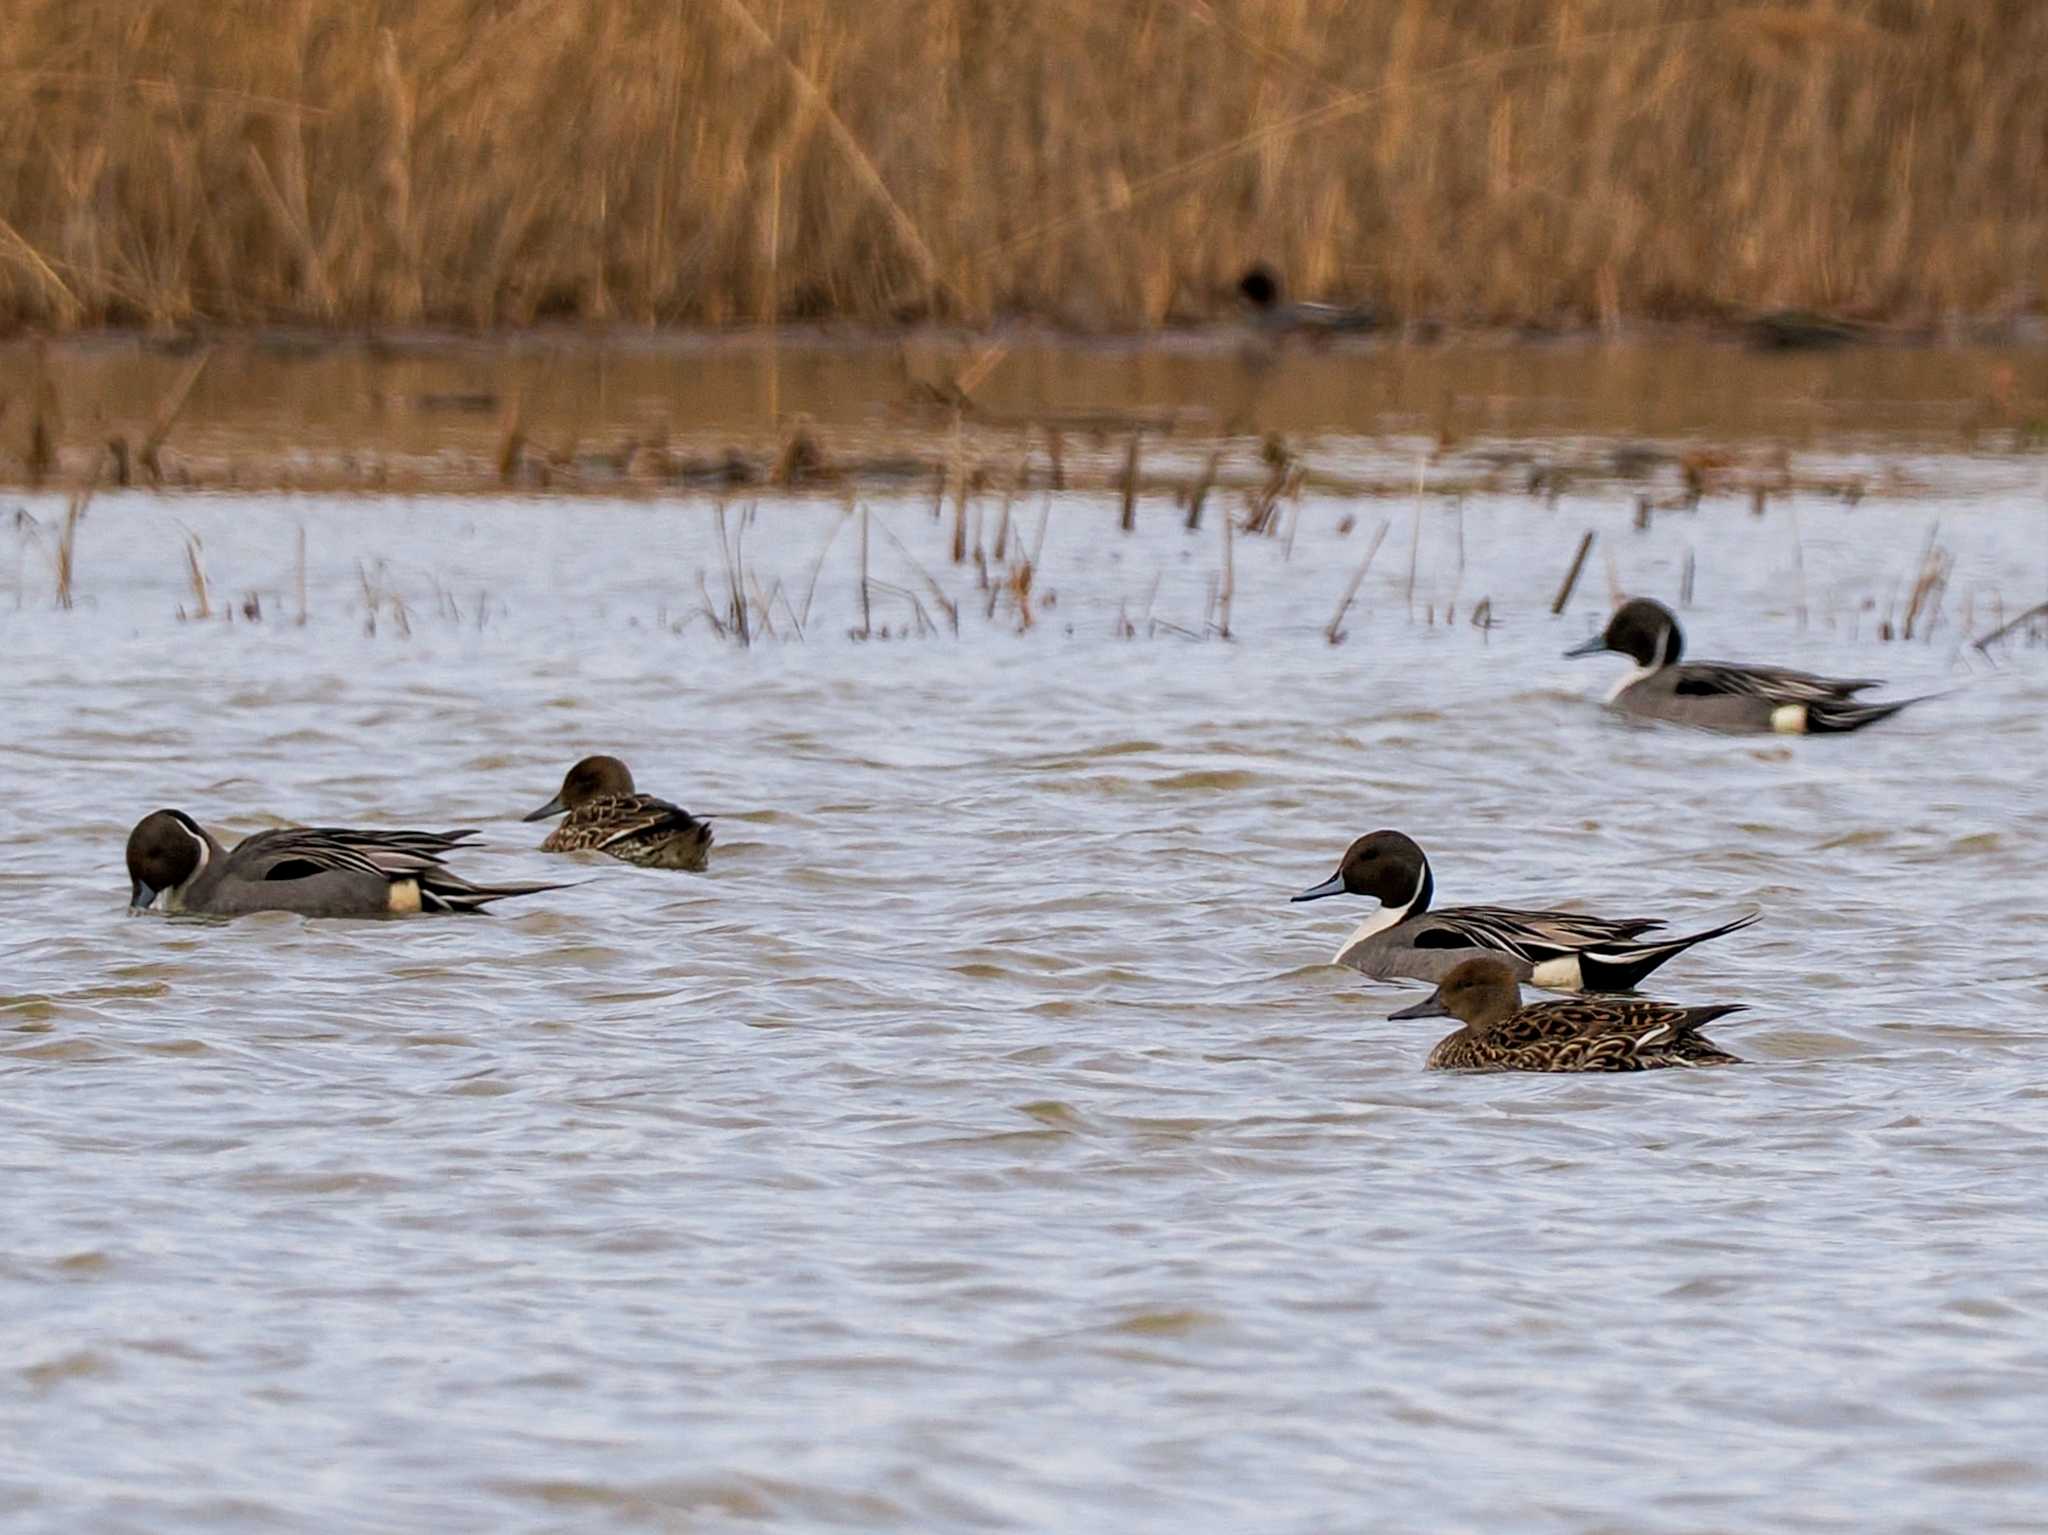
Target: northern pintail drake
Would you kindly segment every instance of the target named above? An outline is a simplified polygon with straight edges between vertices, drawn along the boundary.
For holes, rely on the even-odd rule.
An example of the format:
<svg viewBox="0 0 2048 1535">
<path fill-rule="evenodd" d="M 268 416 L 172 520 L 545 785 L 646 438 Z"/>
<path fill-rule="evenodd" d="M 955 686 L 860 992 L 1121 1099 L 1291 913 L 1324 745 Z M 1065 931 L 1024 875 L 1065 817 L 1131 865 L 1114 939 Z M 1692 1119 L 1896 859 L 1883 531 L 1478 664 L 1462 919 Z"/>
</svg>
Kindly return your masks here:
<svg viewBox="0 0 2048 1535">
<path fill-rule="evenodd" d="M 1853 695 L 1882 684 L 1876 679 L 1831 679 L 1793 670 L 1710 661 L 1682 662 L 1684 639 L 1674 615 L 1658 601 L 1635 597 L 1617 609 L 1601 634 L 1564 653 L 1572 658 L 1614 651 L 1630 656 L 1638 665 L 1609 695 L 1608 706 L 1629 715 L 1725 732 L 1807 734 L 1851 732 L 1895 714 L 1917 698 L 1876 703 L 1858 702 Z"/>
<path fill-rule="evenodd" d="M 1642 999 L 1571 999 L 1523 1005 L 1514 968 L 1502 958 L 1483 957 L 1464 960 L 1449 972 L 1428 999 L 1389 1015 L 1394 1019 L 1452 1017 L 1464 1026 L 1435 1044 L 1426 1062 L 1429 1069 L 1553 1072 L 1615 1072 L 1739 1063 L 1699 1032 L 1707 1023 L 1744 1009 L 1743 1003 L 1689 1007 Z"/>
<path fill-rule="evenodd" d="M 1247 270 L 1236 285 L 1239 296 L 1249 309 L 1255 323 L 1267 330 L 1331 333 L 1372 330 L 1381 324 L 1381 315 L 1370 307 L 1333 305 L 1329 303 L 1284 301 L 1279 273 L 1261 261 Z"/>
<path fill-rule="evenodd" d="M 160 899 L 166 912 L 227 917 L 277 910 L 315 917 L 359 918 L 480 912 L 492 901 L 560 888 L 551 884 L 476 885 L 445 868 L 442 855 L 465 844 L 476 831 L 371 831 L 329 828 L 287 828 L 256 833 L 228 849 L 185 812 L 169 809 L 153 812 L 134 827 L 126 845 L 126 864 L 132 882 L 130 911 L 145 911 Z"/>
<path fill-rule="evenodd" d="M 1665 926 L 1660 919 L 1610 919 L 1569 912 L 1478 906 L 1431 909 L 1435 883 L 1429 861 L 1417 843 L 1399 831 L 1379 830 L 1354 841 L 1330 879 L 1291 898 L 1297 903 L 1345 894 L 1373 897 L 1382 907 L 1346 939 L 1330 961 L 1379 979 L 1410 978 L 1439 982 L 1461 961 L 1489 952 L 1505 959 L 1518 979 L 1554 991 L 1616 992 L 1629 990 L 1666 961 L 1694 945 L 1747 927 L 1762 915 L 1756 908 L 1722 925 L 1680 937 L 1643 937 Z"/>
<path fill-rule="evenodd" d="M 565 776 L 560 792 L 549 802 L 522 818 L 530 822 L 566 814 L 566 819 L 541 844 L 542 850 L 551 852 L 596 851 L 642 867 L 703 871 L 714 835 L 708 822 L 665 800 L 636 792 L 631 771 L 617 758 L 597 754 L 578 761 Z"/>
</svg>

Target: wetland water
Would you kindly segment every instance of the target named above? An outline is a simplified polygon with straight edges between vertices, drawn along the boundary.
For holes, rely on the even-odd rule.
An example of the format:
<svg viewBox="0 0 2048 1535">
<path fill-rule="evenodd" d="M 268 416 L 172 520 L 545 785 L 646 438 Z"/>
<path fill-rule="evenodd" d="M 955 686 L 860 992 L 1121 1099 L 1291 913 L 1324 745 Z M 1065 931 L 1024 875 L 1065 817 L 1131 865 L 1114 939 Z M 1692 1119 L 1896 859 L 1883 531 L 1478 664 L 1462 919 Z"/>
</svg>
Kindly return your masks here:
<svg viewBox="0 0 2048 1535">
<path fill-rule="evenodd" d="M 0 606 L 5 836 L 0 838 L 0 1156 L 7 1184 L 0 1504 L 18 1530 L 587 1529 L 2033 1531 L 2048 1500 L 2048 960 L 2047 648 L 1962 643 L 2048 593 L 2043 460 L 1843 450 L 1801 466 L 1877 486 L 1863 496 L 1718 497 L 1635 530 L 1635 484 L 1412 503 L 1302 498 L 1277 536 L 1233 541 L 1232 642 L 1200 638 L 1222 570 L 1221 502 L 1197 533 L 1162 499 L 1120 536 L 1114 497 L 1033 493 L 1015 515 L 1037 549 L 1030 632 L 955 566 L 924 494 L 870 497 L 871 628 L 917 631 L 910 591 L 944 633 L 857 642 L 859 525 L 821 501 L 763 499 L 743 545 L 748 578 L 810 609 L 742 651 L 700 614 L 728 579 L 705 501 L 99 496 L 75 531 L 73 608 L 53 611 L 48 548 L 64 504 L 28 496 Z M 1766 921 L 1667 965 L 1657 995 L 1755 1006 L 1714 1031 L 1748 1066 L 1587 1080 L 1423 1073 L 1440 1022 L 1386 1022 L 1412 995 L 1321 964 L 1362 910 L 1286 902 L 1377 825 L 1409 829 L 1434 855 L 1440 900 L 1559 901 L 1688 921 L 1755 901 Z M 483 827 L 471 875 L 583 881 L 470 921 L 197 924 L 125 915 L 121 844 L 134 819 L 167 803 L 237 836 L 277 822 Z M 1619 586 L 1673 600 L 1691 556 L 1690 651 L 1888 677 L 1896 693 L 1950 692 L 1861 737 L 1758 742 L 1627 727 L 1596 708 L 1626 663 L 1560 660 L 1606 613 L 1609 557 Z M 544 857 L 518 821 L 590 750 L 619 751 L 649 789 L 722 817 L 704 877 Z M 1889 643 L 1934 524 L 1954 564 L 1932 636 Z M 1322 462 L 1392 475 L 1413 455 L 1331 438 Z M 1322 632 L 1383 517 L 1390 530 L 1333 647 Z M 1599 540 L 1565 615 L 1546 610 L 1583 528 Z M 187 539 L 195 536 L 214 616 L 196 621 Z M 956 639 L 924 576 L 961 609 Z"/>
</svg>

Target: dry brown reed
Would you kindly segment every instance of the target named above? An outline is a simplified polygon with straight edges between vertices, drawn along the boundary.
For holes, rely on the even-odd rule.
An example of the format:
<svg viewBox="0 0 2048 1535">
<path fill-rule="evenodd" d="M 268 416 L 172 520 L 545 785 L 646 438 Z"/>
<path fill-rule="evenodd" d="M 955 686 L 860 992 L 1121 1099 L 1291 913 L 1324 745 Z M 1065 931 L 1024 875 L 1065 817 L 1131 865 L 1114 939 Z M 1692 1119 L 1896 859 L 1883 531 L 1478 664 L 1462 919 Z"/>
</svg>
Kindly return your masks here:
<svg viewBox="0 0 2048 1535">
<path fill-rule="evenodd" d="M 1332 645 L 1340 644 L 1347 635 L 1342 623 L 1391 525 L 1391 519 L 1383 519 L 1358 566 L 1355 570 L 1325 630 L 1325 639 Z"/>
<path fill-rule="evenodd" d="M 77 532 L 91 501 L 91 490 L 82 488 L 70 496 L 63 522 L 51 540 L 46 541 L 43 524 L 24 508 L 17 508 L 13 520 L 19 545 L 32 542 L 42 550 L 50 561 L 54 601 L 59 608 L 69 610 L 73 605 Z M 17 566 L 17 605 L 21 590 L 20 574 Z"/>
<path fill-rule="evenodd" d="M 1553 616 L 1561 615 L 1569 601 L 1583 570 L 1584 565 L 1594 543 L 1596 535 L 1594 530 L 1588 529 L 1583 534 L 1568 570 L 1551 604 L 1550 611 Z"/>
<path fill-rule="evenodd" d="M 1167 0 L 1147 6 L 947 0 L 715 0 L 410 0 L 397 6 L 306 0 L 280 7 L 196 0 L 0 0 L 0 325 L 527 324 L 542 320 L 713 325 L 825 317 L 993 319 L 1024 312 L 1083 327 L 1142 327 L 1229 311 L 1233 276 L 1262 257 L 1305 293 L 1366 297 L 1401 315 L 1585 321 L 1790 306 L 1910 318 L 2032 305 L 2048 251 L 2047 7 L 2008 0 L 1785 0 Z"/>
<path fill-rule="evenodd" d="M 187 533 L 184 549 L 188 578 L 193 598 L 193 608 L 189 616 L 181 606 L 178 617 L 204 621 L 212 616 L 209 588 L 202 561 L 201 542 L 197 534 Z"/>
</svg>

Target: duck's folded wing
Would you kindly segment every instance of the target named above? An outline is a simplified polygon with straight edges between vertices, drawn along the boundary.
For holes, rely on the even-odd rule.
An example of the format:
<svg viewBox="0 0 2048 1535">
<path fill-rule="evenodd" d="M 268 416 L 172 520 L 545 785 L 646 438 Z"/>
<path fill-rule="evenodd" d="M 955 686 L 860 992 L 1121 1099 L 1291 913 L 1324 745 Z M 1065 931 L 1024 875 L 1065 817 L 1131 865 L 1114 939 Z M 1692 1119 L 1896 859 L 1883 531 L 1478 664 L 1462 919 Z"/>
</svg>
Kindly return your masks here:
<svg viewBox="0 0 2048 1535">
<path fill-rule="evenodd" d="M 1568 1000 L 1562 1000 L 1528 1005 L 1493 1027 L 1492 1038 L 1507 1049 L 1524 1049 L 1541 1044 L 1580 1037 L 1612 1023 L 1611 1017 L 1597 1005 Z"/>
<path fill-rule="evenodd" d="M 412 878 L 441 866 L 443 855 L 478 834 L 473 830 L 438 832 L 406 830 L 384 832 L 336 828 L 289 828 L 255 834 L 237 845 L 230 857 L 248 879 L 293 880 L 330 872 L 364 873 L 388 880 Z"/>
<path fill-rule="evenodd" d="M 1470 906 L 1431 910 L 1416 920 L 1417 930 L 1411 942 L 1418 949 L 1478 949 L 1511 954 L 1533 965 L 1603 944 L 1624 942 L 1664 926 L 1658 919 L 1609 919 L 1585 914 Z"/>
<path fill-rule="evenodd" d="M 604 828 L 605 835 L 591 846 L 601 849 L 615 844 L 654 839 L 666 834 L 686 831 L 702 823 L 685 809 L 655 796 L 637 795 L 613 796 L 595 803 L 589 813 L 593 821 Z"/>
<path fill-rule="evenodd" d="M 1834 703 L 1880 684 L 1880 679 L 1837 679 L 1786 669 L 1704 661 L 1679 664 L 1673 690 L 1677 696 L 1709 697 L 1716 696 L 1755 697 L 1777 705 Z"/>
</svg>

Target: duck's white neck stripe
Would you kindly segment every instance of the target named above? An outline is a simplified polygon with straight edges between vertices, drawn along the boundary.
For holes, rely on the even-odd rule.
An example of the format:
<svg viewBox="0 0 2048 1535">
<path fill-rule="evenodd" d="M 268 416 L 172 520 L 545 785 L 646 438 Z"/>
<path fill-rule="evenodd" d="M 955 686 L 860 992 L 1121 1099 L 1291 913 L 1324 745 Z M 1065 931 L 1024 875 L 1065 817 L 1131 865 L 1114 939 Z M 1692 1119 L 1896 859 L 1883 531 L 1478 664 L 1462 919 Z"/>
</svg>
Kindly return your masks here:
<svg viewBox="0 0 2048 1535">
<path fill-rule="evenodd" d="M 1660 664 L 1630 669 L 1607 694 L 1607 702 L 1612 703 L 1632 687 L 1653 675 L 1662 668 Z"/>
<path fill-rule="evenodd" d="M 1333 964 L 1344 965 L 1352 951 L 1372 937 L 1397 925 L 1407 917 L 1421 899 L 1429 877 L 1426 863 L 1409 900 L 1399 907 L 1384 906 L 1356 928 L 1339 947 L 1332 959 Z"/>
<path fill-rule="evenodd" d="M 175 821 L 180 831 L 196 843 L 198 850 L 198 862 L 191 875 L 178 885 L 181 889 L 188 885 L 204 871 L 210 860 L 211 847 L 206 838 L 195 833 L 181 821 Z"/>
<path fill-rule="evenodd" d="M 1669 654 L 1674 630 L 1668 626 L 1659 632 L 1655 655 L 1649 664 L 1634 668 L 1618 682 L 1607 696 L 1607 702 L 1612 703 L 1630 688 L 1661 670 L 1669 663 Z"/>
</svg>

